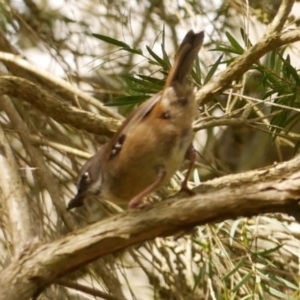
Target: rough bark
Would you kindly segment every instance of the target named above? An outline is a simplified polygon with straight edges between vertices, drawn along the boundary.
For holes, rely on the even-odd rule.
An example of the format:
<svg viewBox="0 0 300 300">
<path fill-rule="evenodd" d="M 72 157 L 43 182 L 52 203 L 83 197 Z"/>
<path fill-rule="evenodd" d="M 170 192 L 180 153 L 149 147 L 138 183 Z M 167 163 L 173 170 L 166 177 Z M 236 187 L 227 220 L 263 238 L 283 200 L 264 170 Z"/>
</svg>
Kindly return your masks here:
<svg viewBox="0 0 300 300">
<path fill-rule="evenodd" d="M 28 299 L 40 291 L 47 285 L 57 278 L 67 274 L 92 261 L 109 253 L 113 253 L 135 244 L 149 240 L 159 236 L 167 236 L 188 228 L 206 223 L 236 218 L 240 216 L 251 216 L 263 213 L 269 213 L 273 212 L 290 214 L 299 219 L 300 182 L 300 156 L 290 161 L 279 164 L 269 168 L 218 178 L 204 183 L 199 187 L 195 189 L 196 195 L 192 197 L 176 198 L 170 199 L 154 205 L 148 210 L 126 212 L 106 219 L 80 230 L 76 231 L 53 242 L 44 244 L 32 241 L 19 257 L 0 273 L 1 299 Z"/>
</svg>

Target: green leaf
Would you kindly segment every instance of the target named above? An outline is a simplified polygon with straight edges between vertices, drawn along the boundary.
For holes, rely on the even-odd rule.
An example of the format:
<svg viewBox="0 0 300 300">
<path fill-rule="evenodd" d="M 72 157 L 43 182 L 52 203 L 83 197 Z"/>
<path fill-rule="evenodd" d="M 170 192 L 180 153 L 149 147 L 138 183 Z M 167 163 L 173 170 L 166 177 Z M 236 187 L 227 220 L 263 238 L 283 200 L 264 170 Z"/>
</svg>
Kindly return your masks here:
<svg viewBox="0 0 300 300">
<path fill-rule="evenodd" d="M 272 274 L 270 274 L 270 279 L 271 277 L 272 281 L 278 282 L 283 284 L 287 287 L 294 290 L 298 290 L 298 286 L 293 283 L 289 281 L 284 279 L 284 278 L 279 277 Z"/>
<path fill-rule="evenodd" d="M 138 91 L 144 94 L 151 94 L 159 92 L 159 91 L 162 87 L 165 81 L 153 78 L 152 79 L 148 76 L 142 76 L 137 75 L 137 76 L 142 78 L 140 78 L 130 75 L 124 75 L 123 77 L 125 80 L 127 85 L 131 91 Z"/>
<path fill-rule="evenodd" d="M 202 75 L 200 62 L 198 56 L 196 57 L 195 66 L 195 73 L 196 74 L 192 73 L 193 77 L 197 84 L 202 85 Z"/>
<path fill-rule="evenodd" d="M 289 112 L 287 110 L 283 110 L 279 115 L 273 117 L 270 123 L 272 124 L 270 125 L 275 125 L 281 127 L 283 127 L 288 117 Z M 280 128 L 271 128 L 271 130 L 274 134 L 275 133 L 281 130 L 280 129 Z"/>
<path fill-rule="evenodd" d="M 294 146 L 293 155 L 297 155 L 296 154 L 298 151 L 300 147 L 300 140 L 298 140 L 295 144 Z"/>
<path fill-rule="evenodd" d="M 257 252 L 257 255 L 262 256 L 268 255 L 269 254 L 275 252 L 280 249 L 283 245 L 279 245 L 274 247 L 273 248 L 267 249 L 262 250 Z"/>
<path fill-rule="evenodd" d="M 113 101 L 109 103 L 105 104 L 105 106 L 119 106 L 128 105 L 137 104 L 151 97 L 148 95 L 131 95 L 129 96 L 122 96 L 117 98 Z"/>
<path fill-rule="evenodd" d="M 141 49 L 126 48 L 122 48 L 122 50 L 129 52 L 134 54 L 143 55 L 143 53 Z"/>
<path fill-rule="evenodd" d="M 245 296 L 240 299 L 241 300 L 255 299 L 254 294 L 251 293 L 251 294 Z"/>
<path fill-rule="evenodd" d="M 162 42 L 161 47 L 162 49 L 163 59 L 167 64 L 170 68 L 171 64 L 169 58 L 165 50 L 165 25 L 163 25 L 162 38 Z"/>
<path fill-rule="evenodd" d="M 238 55 L 239 54 L 243 54 L 244 52 L 244 50 L 239 44 L 227 30 L 226 33 L 225 33 L 231 45 Z"/>
<path fill-rule="evenodd" d="M 249 273 L 244 276 L 241 280 L 232 290 L 232 292 L 236 292 L 251 278 L 253 274 L 252 275 L 252 271 L 249 272 Z"/>
<path fill-rule="evenodd" d="M 92 36 L 109 44 L 110 44 L 121 47 L 122 49 L 128 52 L 141 55 L 143 54 L 141 49 L 134 49 L 129 46 L 129 45 L 124 42 L 114 39 L 110 37 L 99 34 L 92 33 Z"/>
<path fill-rule="evenodd" d="M 218 51 L 226 53 L 241 54 L 239 53 L 241 52 L 237 51 L 231 47 L 223 45 L 220 45 L 215 48 L 208 50 L 211 51 Z"/>
<path fill-rule="evenodd" d="M 280 53 L 278 54 L 284 64 L 284 65 L 286 69 L 287 74 L 292 76 L 297 84 L 300 85 L 300 79 L 296 69 L 290 64 L 290 57 L 288 54 L 286 59 L 284 59 L 282 55 Z"/>
<path fill-rule="evenodd" d="M 92 36 L 105 42 L 113 45 L 125 48 L 129 48 L 131 47 L 127 44 L 121 41 L 114 39 L 110 37 L 99 34 L 92 33 Z"/>
<path fill-rule="evenodd" d="M 205 279 L 206 269 L 206 264 L 204 264 L 200 269 L 198 274 L 195 278 L 194 281 L 193 292 L 194 292 L 199 283 Z"/>
<path fill-rule="evenodd" d="M 275 69 L 275 63 L 277 60 L 277 49 L 273 50 L 270 54 L 269 56 L 268 54 L 268 65 L 271 69 Z"/>
<path fill-rule="evenodd" d="M 287 127 L 287 132 L 291 131 L 293 127 L 297 125 L 300 119 L 300 114 L 298 113 L 297 113 L 293 115 L 289 117 L 289 118 L 285 124 L 285 128 L 286 127 L 289 125 L 288 129 Z"/>
<path fill-rule="evenodd" d="M 150 55 L 157 61 L 159 65 L 166 69 L 169 69 L 169 65 L 155 53 L 147 46 L 146 47 Z"/>
<path fill-rule="evenodd" d="M 167 54 L 163 45 L 161 46 L 162 48 L 163 58 L 164 62 L 168 65 L 169 69 L 171 67 L 171 63 Z"/>
<path fill-rule="evenodd" d="M 271 295 L 276 297 L 280 299 L 287 299 L 287 295 L 273 288 L 262 283 L 261 285 L 264 291 L 268 292 Z"/>
<path fill-rule="evenodd" d="M 160 79 L 152 77 L 139 74 L 137 74 L 137 76 L 144 80 L 154 84 L 156 85 L 163 86 L 164 81 Z"/>
<path fill-rule="evenodd" d="M 239 269 L 244 266 L 246 259 L 246 257 L 243 257 L 234 267 L 232 270 L 225 275 L 223 276 L 222 280 L 226 280 L 227 279 Z"/>
<path fill-rule="evenodd" d="M 204 80 L 204 84 L 206 84 L 212 77 L 215 73 L 217 69 L 220 64 L 223 57 L 223 53 L 217 60 L 210 70 L 209 71 L 205 79 Z"/>
<path fill-rule="evenodd" d="M 240 28 L 240 33 L 245 44 L 246 45 L 250 47 L 252 46 L 252 44 L 247 34 L 243 28 Z"/>
</svg>

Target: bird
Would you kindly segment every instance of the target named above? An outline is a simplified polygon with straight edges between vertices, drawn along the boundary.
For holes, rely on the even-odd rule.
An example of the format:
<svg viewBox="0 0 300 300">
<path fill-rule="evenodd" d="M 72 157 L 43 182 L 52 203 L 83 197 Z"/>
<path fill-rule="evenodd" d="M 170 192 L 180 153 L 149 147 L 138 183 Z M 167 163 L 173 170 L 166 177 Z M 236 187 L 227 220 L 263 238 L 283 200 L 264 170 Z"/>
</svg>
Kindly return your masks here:
<svg viewBox="0 0 300 300">
<path fill-rule="evenodd" d="M 204 31 L 196 33 L 192 29 L 186 34 L 175 55 L 175 61 L 167 77 L 163 88 L 160 92 L 144 102 L 134 110 L 129 115 L 111 139 L 99 149 L 97 153 L 84 164 L 79 174 L 77 184 L 77 195 L 68 202 L 67 209 L 69 210 L 83 205 L 86 198 L 90 195 L 96 196 L 100 199 L 108 200 L 120 205 L 128 204 L 129 209 L 142 209 L 152 204 L 142 201 L 143 198 L 166 184 L 180 167 L 185 159 L 190 159 L 189 167 L 181 188 L 191 194 L 193 193 L 187 186 L 188 179 L 192 170 L 195 159 L 195 153 L 192 142 L 193 136 L 192 123 L 197 115 L 198 109 L 193 89 L 188 82 L 188 77 L 191 72 L 193 64 L 203 43 L 204 37 Z"/>
</svg>

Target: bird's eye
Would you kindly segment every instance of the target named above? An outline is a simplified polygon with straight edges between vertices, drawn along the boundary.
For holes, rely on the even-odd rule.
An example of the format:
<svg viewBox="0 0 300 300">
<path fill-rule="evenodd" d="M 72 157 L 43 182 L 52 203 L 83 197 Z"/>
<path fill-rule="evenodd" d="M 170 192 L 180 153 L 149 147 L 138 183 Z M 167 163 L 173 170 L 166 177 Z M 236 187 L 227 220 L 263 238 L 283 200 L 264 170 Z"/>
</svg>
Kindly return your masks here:
<svg viewBox="0 0 300 300">
<path fill-rule="evenodd" d="M 165 111 L 167 112 L 163 112 L 161 116 L 161 118 L 166 119 L 170 119 L 171 117 L 170 113 L 168 112 L 170 111 Z"/>
</svg>

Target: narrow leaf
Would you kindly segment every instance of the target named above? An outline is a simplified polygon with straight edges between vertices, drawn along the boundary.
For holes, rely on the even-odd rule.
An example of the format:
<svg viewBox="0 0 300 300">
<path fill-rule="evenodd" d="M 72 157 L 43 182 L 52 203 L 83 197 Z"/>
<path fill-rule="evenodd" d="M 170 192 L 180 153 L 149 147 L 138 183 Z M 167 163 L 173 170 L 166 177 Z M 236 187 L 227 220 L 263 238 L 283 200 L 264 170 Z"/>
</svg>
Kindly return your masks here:
<svg viewBox="0 0 300 300">
<path fill-rule="evenodd" d="M 243 266 L 244 266 L 246 259 L 246 257 L 243 257 L 234 267 L 233 269 L 224 276 L 223 277 L 222 279 L 225 280 L 227 279 L 239 269 Z"/>
<path fill-rule="evenodd" d="M 252 271 L 249 272 L 249 273 L 244 276 L 241 280 L 232 290 L 232 292 L 236 292 L 249 280 L 252 276 Z"/>
<path fill-rule="evenodd" d="M 235 49 L 237 52 L 237 54 L 243 54 L 244 52 L 244 50 L 234 38 L 227 30 L 226 33 L 225 33 L 230 43 L 234 50 Z"/>
<path fill-rule="evenodd" d="M 114 39 L 110 37 L 99 34 L 97 34 L 93 33 L 92 36 L 105 42 L 113 45 L 125 48 L 130 48 L 129 45 L 121 41 Z"/>
<path fill-rule="evenodd" d="M 105 104 L 105 106 L 119 106 L 128 105 L 137 104 L 151 97 L 148 95 L 131 95 L 129 96 L 124 96 L 116 98 L 115 100 L 109 103 Z"/>
<path fill-rule="evenodd" d="M 223 57 L 223 53 L 217 60 L 210 70 L 209 71 L 205 79 L 204 80 L 204 84 L 206 84 L 212 77 L 215 73 L 217 69 L 220 64 Z"/>
<path fill-rule="evenodd" d="M 159 64 L 161 66 L 167 69 L 169 68 L 168 64 L 156 54 L 147 46 L 146 47 L 149 53 Z"/>
</svg>

